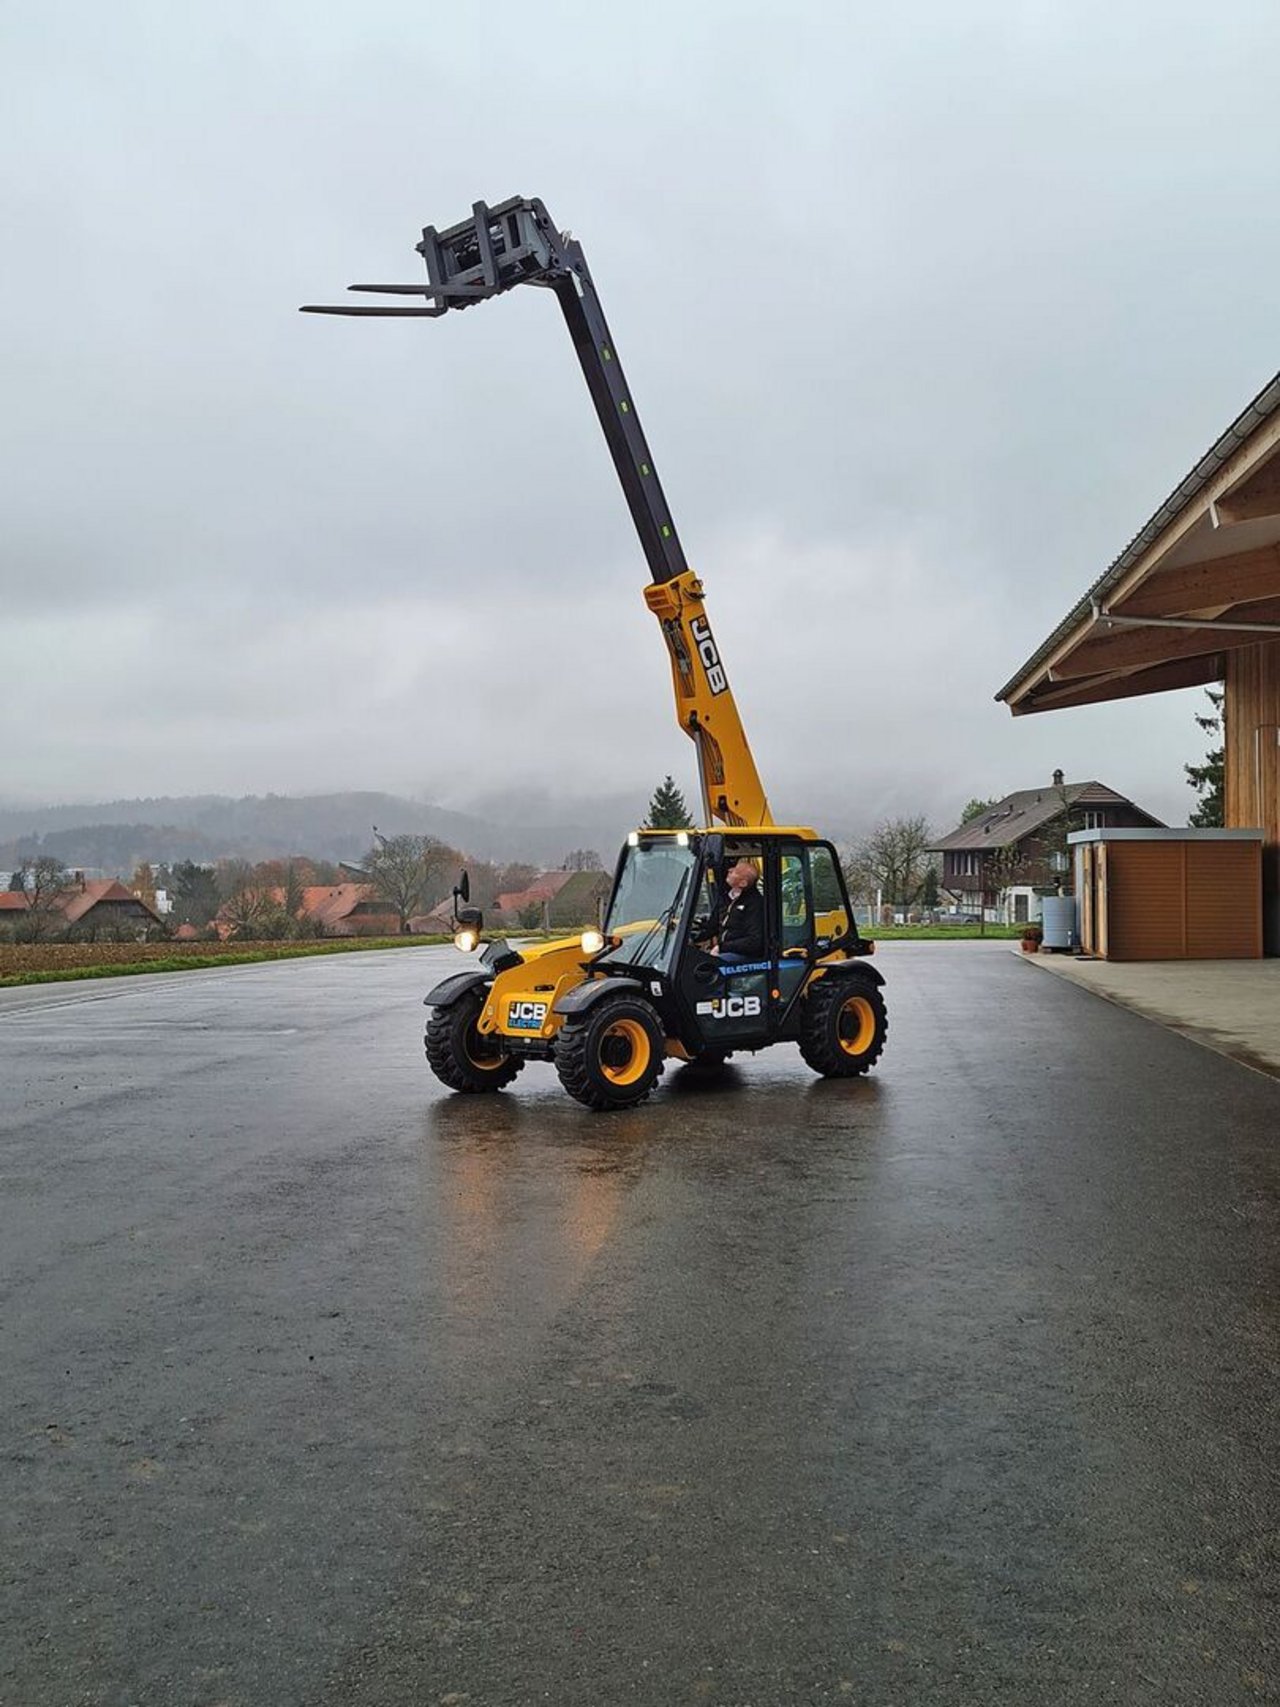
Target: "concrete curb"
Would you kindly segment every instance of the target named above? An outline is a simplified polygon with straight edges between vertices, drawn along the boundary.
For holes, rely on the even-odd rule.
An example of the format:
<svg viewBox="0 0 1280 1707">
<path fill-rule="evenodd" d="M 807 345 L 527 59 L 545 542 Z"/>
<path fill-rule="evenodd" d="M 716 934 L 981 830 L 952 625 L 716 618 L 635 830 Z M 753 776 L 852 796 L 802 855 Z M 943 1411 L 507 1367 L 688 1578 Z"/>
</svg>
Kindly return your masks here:
<svg viewBox="0 0 1280 1707">
<path fill-rule="evenodd" d="M 1019 958 L 1267 1077 L 1280 1080 L 1280 961 L 1246 961 L 1113 963 L 1054 954 L 1025 955 L 1016 948 Z"/>
</svg>

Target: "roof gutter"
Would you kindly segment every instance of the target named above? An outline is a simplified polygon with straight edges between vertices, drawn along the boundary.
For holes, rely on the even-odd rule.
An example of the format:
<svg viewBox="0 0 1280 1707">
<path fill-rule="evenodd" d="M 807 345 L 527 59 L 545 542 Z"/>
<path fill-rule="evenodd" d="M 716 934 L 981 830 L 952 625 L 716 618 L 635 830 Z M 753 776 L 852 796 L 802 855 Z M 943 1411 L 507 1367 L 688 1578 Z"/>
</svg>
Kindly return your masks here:
<svg viewBox="0 0 1280 1707">
<path fill-rule="evenodd" d="M 1269 623 L 1188 618 L 1138 617 L 1114 614 L 1101 605 L 1096 598 L 1090 598 L 1093 620 L 1108 628 L 1121 627 L 1140 628 L 1159 627 L 1192 630 L 1216 630 L 1268 634 L 1280 634 L 1280 623 Z"/>
<path fill-rule="evenodd" d="M 1280 409 L 1280 374 L 1276 374 L 1185 477 L 1087 593 L 1013 678 L 994 696 L 997 702 L 1007 701 L 1019 685 L 1036 673 L 1084 618 L 1097 611 L 1102 596 L 1118 583 L 1148 548 L 1208 485 L 1253 433 Z"/>
</svg>

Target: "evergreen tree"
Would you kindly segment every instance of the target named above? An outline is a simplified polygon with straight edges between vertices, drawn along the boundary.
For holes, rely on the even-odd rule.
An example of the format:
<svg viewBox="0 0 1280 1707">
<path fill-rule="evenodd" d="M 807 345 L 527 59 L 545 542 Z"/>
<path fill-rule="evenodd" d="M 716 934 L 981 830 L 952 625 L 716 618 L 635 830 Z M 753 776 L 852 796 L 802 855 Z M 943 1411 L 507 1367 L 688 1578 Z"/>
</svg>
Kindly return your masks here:
<svg viewBox="0 0 1280 1707">
<path fill-rule="evenodd" d="M 172 909 L 170 917 L 174 924 L 189 923 L 199 927 L 209 924 L 216 914 L 224 897 L 220 892 L 216 873 L 212 868 L 189 861 L 179 861 L 172 866 Z"/>
<path fill-rule="evenodd" d="M 683 795 L 669 773 L 653 795 L 649 804 L 646 827 L 656 829 L 679 829 L 691 827 L 691 817 Z"/>
<path fill-rule="evenodd" d="M 968 802 L 962 811 L 961 823 L 966 824 L 990 810 L 998 803 L 995 799 L 983 799 L 975 797 Z"/>
<path fill-rule="evenodd" d="M 1184 765 L 1189 786 L 1193 787 L 1201 797 L 1199 804 L 1187 820 L 1192 827 L 1222 827 L 1224 822 L 1224 788 L 1225 744 L 1210 748 L 1202 765 Z M 1201 729 L 1211 736 L 1221 736 L 1223 724 L 1222 710 L 1223 692 L 1205 689 L 1214 710 L 1208 715 L 1196 714 L 1195 719 Z"/>
</svg>

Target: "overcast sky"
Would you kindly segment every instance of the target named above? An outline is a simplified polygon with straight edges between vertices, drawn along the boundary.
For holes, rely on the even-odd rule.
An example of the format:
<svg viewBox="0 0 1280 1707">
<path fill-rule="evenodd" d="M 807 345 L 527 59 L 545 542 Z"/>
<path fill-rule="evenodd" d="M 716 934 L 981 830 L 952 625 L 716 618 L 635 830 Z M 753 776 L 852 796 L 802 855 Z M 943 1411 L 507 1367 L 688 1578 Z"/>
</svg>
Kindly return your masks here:
<svg viewBox="0 0 1280 1707">
<path fill-rule="evenodd" d="M 646 569 L 553 298 L 531 289 L 438 322 L 365 323 L 298 316 L 298 303 L 339 300 L 348 281 L 418 279 L 417 235 L 512 194 L 538 195 L 583 242 L 770 793 L 781 813 L 848 827 L 914 809 L 946 827 L 965 800 L 1067 775 L 1101 778 L 1174 822 L 1194 803 L 1180 767 L 1200 752 L 1199 691 L 1015 720 L 991 698 L 1279 364 L 1280 7 L 1032 0 L 904 5 L 651 0 L 639 7 L 553 4 L 45 4 L 0 18 L 4 228 L 0 717 L 7 734 L 0 797 L 28 802 L 170 793 L 389 789 L 456 806 L 529 789 L 572 795 L 649 789 L 669 770 L 693 793 L 693 749 L 673 724 L 665 651 L 641 596 Z"/>
</svg>

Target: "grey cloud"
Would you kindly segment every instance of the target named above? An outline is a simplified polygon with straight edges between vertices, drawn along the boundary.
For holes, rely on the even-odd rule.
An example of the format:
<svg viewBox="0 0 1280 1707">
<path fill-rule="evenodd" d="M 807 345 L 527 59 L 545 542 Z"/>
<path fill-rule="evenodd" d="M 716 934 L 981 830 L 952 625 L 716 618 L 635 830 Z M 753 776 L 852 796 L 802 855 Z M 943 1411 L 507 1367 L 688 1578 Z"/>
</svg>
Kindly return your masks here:
<svg viewBox="0 0 1280 1707">
<path fill-rule="evenodd" d="M 1270 4 L 1242 4 L 1210 20 L 1190 5 L 863 8 L 656 4 L 643 34 L 607 7 L 498 5 L 451 15 L 386 1 L 349 9 L 66 5 L 6 15 L 0 47 L 14 83 L 0 205 L 16 264 L 0 286 L 0 344 L 10 379 L 0 445 L 5 484 L 2 715 L 11 728 L 39 702 L 39 734 L 4 787 L 29 796 L 365 784 L 448 795 L 522 786 L 640 789 L 690 756 L 671 720 L 664 659 L 638 595 L 644 568 L 552 299 L 531 290 L 432 325 L 311 322 L 294 311 L 358 279 L 414 278 L 417 227 L 458 218 L 475 198 L 538 193 L 586 245 L 691 559 L 708 573 L 712 611 L 772 792 L 805 816 L 848 820 L 917 803 L 938 815 L 1054 768 L 1104 776 L 1168 816 L 1190 804 L 1179 766 L 1200 744 L 1187 697 L 1015 723 L 989 697 L 1276 365 L 1271 297 L 1280 237 L 1263 214 L 1280 192 L 1280 125 L 1271 85 L 1280 21 Z M 510 741 L 511 704 L 534 707 L 536 743 Z M 471 772 L 444 757 L 466 740 Z"/>
</svg>

